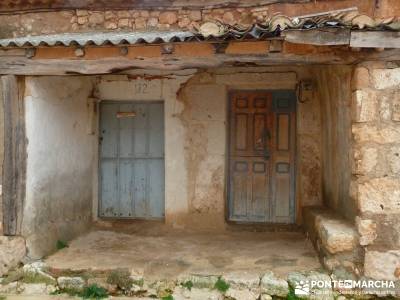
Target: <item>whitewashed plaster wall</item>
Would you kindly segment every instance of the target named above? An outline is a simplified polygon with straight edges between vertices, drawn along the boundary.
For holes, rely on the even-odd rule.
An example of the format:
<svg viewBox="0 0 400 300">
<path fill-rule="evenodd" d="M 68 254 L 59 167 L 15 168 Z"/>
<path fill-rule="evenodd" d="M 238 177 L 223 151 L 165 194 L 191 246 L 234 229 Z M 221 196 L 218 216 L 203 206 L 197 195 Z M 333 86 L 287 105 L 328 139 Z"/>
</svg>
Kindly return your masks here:
<svg viewBox="0 0 400 300">
<path fill-rule="evenodd" d="M 29 257 L 38 258 L 56 249 L 56 240 L 68 240 L 85 231 L 92 220 L 92 174 L 94 159 L 93 135 L 87 135 L 88 109 L 87 100 L 93 89 L 93 79 L 86 77 L 26 77 L 25 105 L 26 133 L 28 142 L 27 149 L 27 169 L 26 198 L 22 228 L 22 234 L 26 239 Z"/>
</svg>

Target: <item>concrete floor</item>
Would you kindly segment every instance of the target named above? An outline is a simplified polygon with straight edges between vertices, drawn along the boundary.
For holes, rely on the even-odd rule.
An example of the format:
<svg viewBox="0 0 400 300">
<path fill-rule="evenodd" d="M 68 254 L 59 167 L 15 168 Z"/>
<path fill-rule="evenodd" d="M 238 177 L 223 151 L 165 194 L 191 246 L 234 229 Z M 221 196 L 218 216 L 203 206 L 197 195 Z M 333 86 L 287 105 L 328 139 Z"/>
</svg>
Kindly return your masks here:
<svg viewBox="0 0 400 300">
<path fill-rule="evenodd" d="M 220 275 L 233 272 L 241 272 L 261 274 L 268 270 L 285 277 L 289 272 L 319 269 L 321 267 L 311 243 L 300 232 L 250 232 L 239 231 L 220 233 L 201 233 L 177 231 L 168 229 L 164 226 L 140 226 L 115 226 L 111 228 L 99 227 L 94 228 L 88 233 L 70 242 L 69 247 L 61 250 L 46 259 L 46 263 L 53 269 L 79 271 L 83 270 L 104 271 L 120 268 L 129 268 L 134 274 L 142 275 L 147 279 L 155 279 L 176 278 L 181 275 L 189 274 Z"/>
</svg>

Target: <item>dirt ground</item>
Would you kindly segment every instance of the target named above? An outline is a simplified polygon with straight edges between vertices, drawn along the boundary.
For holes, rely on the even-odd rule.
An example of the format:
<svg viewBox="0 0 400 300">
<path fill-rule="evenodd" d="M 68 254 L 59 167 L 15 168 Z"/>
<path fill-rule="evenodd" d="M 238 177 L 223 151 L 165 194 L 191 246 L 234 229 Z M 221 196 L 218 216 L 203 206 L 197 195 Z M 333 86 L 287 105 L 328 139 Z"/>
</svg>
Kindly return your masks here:
<svg viewBox="0 0 400 300">
<path fill-rule="evenodd" d="M 133 274 L 142 275 L 147 279 L 154 279 L 177 278 L 181 275 L 192 274 L 215 275 L 222 275 L 233 272 L 243 272 L 262 275 L 265 271 L 270 270 L 276 274 L 285 277 L 289 272 L 296 271 L 315 270 L 321 267 L 316 254 L 309 240 L 300 232 L 259 232 L 237 231 L 221 233 L 203 233 L 171 230 L 164 226 L 140 225 L 132 226 L 97 226 L 88 233 L 70 242 L 69 247 L 61 250 L 46 259 L 46 263 L 53 269 L 78 271 L 82 270 L 105 271 L 120 268 L 129 268 Z"/>
</svg>

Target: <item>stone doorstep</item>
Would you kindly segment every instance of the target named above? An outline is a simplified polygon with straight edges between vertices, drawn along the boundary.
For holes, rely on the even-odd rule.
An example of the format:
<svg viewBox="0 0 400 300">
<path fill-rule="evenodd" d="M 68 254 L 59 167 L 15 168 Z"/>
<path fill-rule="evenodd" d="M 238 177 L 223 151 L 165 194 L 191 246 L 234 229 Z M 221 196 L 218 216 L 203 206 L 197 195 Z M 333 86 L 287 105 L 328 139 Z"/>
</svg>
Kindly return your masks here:
<svg viewBox="0 0 400 300">
<path fill-rule="evenodd" d="M 354 250 L 358 243 L 358 235 L 354 226 L 353 226 L 344 220 L 327 218 L 322 216 L 318 216 L 316 220 L 316 225 L 323 247 L 327 249 L 331 254 L 335 254 L 341 252 L 350 251 Z"/>
<path fill-rule="evenodd" d="M 331 254 L 336 254 L 344 252 L 351 252 L 355 250 L 358 245 L 359 237 L 354 225 L 325 208 L 319 207 L 309 207 L 304 209 L 304 217 L 307 231 L 315 244 L 318 238 L 321 242 L 321 246 Z"/>
</svg>

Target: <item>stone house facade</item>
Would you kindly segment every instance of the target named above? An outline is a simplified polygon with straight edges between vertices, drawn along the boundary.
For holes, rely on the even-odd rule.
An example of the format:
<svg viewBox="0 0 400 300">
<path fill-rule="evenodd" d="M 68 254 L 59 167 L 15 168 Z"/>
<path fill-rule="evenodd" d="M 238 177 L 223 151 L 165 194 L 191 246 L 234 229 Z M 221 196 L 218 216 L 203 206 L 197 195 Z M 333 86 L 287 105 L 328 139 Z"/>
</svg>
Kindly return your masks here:
<svg viewBox="0 0 400 300">
<path fill-rule="evenodd" d="M 86 231 L 93 222 L 109 218 L 131 218 L 161 219 L 171 227 L 224 232 L 230 226 L 246 224 L 269 226 L 302 227 L 312 240 L 325 268 L 333 273 L 342 271 L 375 279 L 398 281 L 400 276 L 399 216 L 400 212 L 400 80 L 399 53 L 400 5 L 396 0 L 368 1 L 221 1 L 204 4 L 171 2 L 166 6 L 150 1 L 112 1 L 102 6 L 86 0 L 75 6 L 67 1 L 45 1 L 35 4 L 5 2 L 0 5 L 0 67 L 2 96 L 3 157 L 2 196 L 3 242 L 0 246 L 5 273 L 25 257 L 38 259 L 52 252 L 58 239 L 72 239 Z M 127 171 L 129 179 L 147 182 L 135 187 L 135 193 L 141 188 L 154 195 L 128 207 L 121 196 L 130 184 L 121 181 Z M 122 164 L 114 168 L 112 160 L 145 159 L 152 160 L 139 175 Z M 245 114 L 264 116 L 261 123 L 238 123 Z M 138 143 L 123 136 L 128 127 L 144 139 Z M 128 121 L 146 115 L 147 128 Z M 142 144 L 148 145 L 144 153 L 134 147 Z M 254 142 L 254 149 L 246 148 L 249 141 Z M 105 196 L 113 193 L 114 185 L 119 196 Z M 236 171 L 248 172 L 242 178 Z M 162 199 L 155 204 L 148 199 Z M 124 146 L 130 149 L 124 157 Z"/>
</svg>

